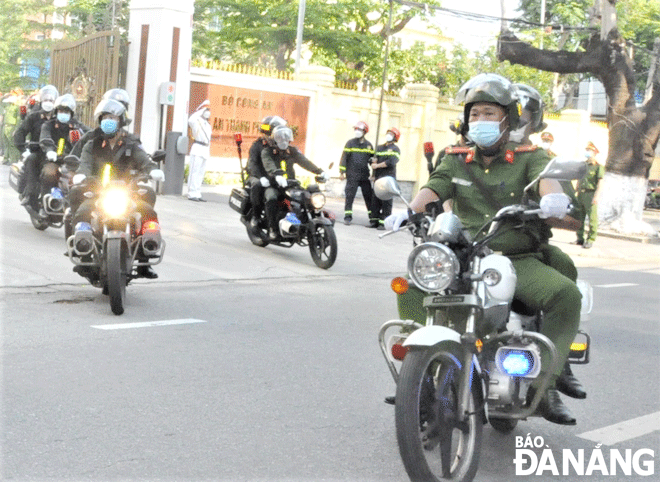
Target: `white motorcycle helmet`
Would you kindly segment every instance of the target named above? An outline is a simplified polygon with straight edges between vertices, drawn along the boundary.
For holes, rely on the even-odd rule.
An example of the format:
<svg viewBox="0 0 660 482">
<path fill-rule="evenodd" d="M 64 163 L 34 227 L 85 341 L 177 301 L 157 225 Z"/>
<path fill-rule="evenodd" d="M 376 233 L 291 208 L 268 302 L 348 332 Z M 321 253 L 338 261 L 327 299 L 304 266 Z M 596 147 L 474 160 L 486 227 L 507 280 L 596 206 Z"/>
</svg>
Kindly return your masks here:
<svg viewBox="0 0 660 482">
<path fill-rule="evenodd" d="M 272 137 L 277 146 L 281 150 L 286 150 L 289 146 L 293 139 L 293 133 L 291 129 L 287 126 L 278 126 L 273 130 Z"/>
</svg>

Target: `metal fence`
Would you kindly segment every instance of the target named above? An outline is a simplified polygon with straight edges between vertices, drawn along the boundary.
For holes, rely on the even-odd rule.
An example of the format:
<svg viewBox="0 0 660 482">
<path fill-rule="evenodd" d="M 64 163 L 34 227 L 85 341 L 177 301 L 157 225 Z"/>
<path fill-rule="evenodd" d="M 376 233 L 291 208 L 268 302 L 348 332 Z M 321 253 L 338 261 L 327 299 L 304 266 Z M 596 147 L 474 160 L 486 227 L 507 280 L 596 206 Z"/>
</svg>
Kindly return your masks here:
<svg viewBox="0 0 660 482">
<path fill-rule="evenodd" d="M 50 82 L 57 87 L 61 94 L 66 93 L 72 93 L 76 99 L 77 105 L 77 117 L 86 125 L 94 127 L 93 111 L 105 92 L 111 88 L 124 87 L 125 83 L 127 48 L 118 31 L 105 31 L 95 33 L 77 41 L 69 42 L 59 42 L 53 46 L 51 61 Z"/>
</svg>

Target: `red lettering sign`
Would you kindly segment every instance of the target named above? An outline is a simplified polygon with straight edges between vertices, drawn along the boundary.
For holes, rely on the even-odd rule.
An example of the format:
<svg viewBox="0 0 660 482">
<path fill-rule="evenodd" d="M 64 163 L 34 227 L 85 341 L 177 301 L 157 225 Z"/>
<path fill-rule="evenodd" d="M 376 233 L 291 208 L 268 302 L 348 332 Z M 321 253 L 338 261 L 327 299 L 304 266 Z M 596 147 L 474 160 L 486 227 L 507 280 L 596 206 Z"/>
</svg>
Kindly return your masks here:
<svg viewBox="0 0 660 482">
<path fill-rule="evenodd" d="M 212 126 L 211 155 L 217 157 L 236 158 L 237 154 L 236 144 L 234 140 L 234 134 L 241 133 L 246 145 L 250 146 L 260 135 L 259 127 L 263 118 L 270 115 L 277 115 L 285 119 L 294 132 L 294 140 L 292 144 L 304 153 L 309 105 L 309 97 L 285 94 L 196 82 L 191 82 L 190 105 L 193 110 L 207 98 L 210 102 L 211 117 L 209 120 Z"/>
</svg>

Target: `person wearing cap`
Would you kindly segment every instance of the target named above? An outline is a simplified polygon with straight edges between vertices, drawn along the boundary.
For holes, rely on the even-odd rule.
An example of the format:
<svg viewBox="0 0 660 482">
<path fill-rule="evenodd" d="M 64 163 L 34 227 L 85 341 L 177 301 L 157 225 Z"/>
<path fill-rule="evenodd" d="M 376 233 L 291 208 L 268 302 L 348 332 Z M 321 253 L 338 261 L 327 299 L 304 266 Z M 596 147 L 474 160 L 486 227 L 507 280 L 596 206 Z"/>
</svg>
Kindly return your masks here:
<svg viewBox="0 0 660 482">
<path fill-rule="evenodd" d="M 595 145 L 590 140 L 585 149 L 585 155 L 587 166 L 587 172 L 585 176 L 577 182 L 577 199 L 579 210 L 576 214 L 577 219 L 581 222 L 581 226 L 577 231 L 577 238 L 576 243 L 586 249 L 591 248 L 597 236 L 598 224 L 597 202 L 600 182 L 604 175 L 604 167 L 598 163 L 596 156 L 599 152 Z M 585 221 L 588 216 L 588 229 L 585 236 Z"/>
<path fill-rule="evenodd" d="M 205 100 L 198 106 L 196 110 L 189 118 L 188 123 L 191 130 L 193 141 L 190 151 L 190 157 L 188 183 L 188 199 L 192 201 L 205 202 L 201 194 L 201 187 L 204 179 L 206 162 L 210 155 L 210 145 L 212 133 L 212 128 L 209 120 L 211 116 L 210 105 L 210 100 Z"/>
<path fill-rule="evenodd" d="M 397 128 L 393 127 L 386 131 L 385 143 L 380 145 L 376 148 L 375 155 L 372 159 L 371 164 L 374 180 L 387 176 L 396 177 L 396 165 L 400 158 L 400 149 L 396 144 L 400 138 L 400 132 Z M 373 195 L 372 210 L 372 219 L 369 227 L 381 230 L 385 230 L 384 220 L 392 213 L 393 200 L 382 200 Z"/>
<path fill-rule="evenodd" d="M 354 199 L 356 195 L 358 187 L 360 188 L 365 202 L 370 222 L 373 222 L 371 209 L 373 196 L 373 190 L 369 179 L 370 175 L 369 167 L 371 158 L 374 153 L 373 145 L 364 137 L 369 129 L 367 123 L 359 120 L 354 127 L 354 136 L 345 144 L 339 164 L 340 180 L 346 179 L 345 194 L 345 203 L 344 224 L 349 225 L 352 223 L 353 210 L 352 210 Z"/>
<path fill-rule="evenodd" d="M 543 131 L 540 136 L 541 140 L 540 148 L 541 146 L 548 154 L 551 158 L 556 157 L 556 153 L 551 150 L 552 145 L 554 141 L 554 135 L 548 131 Z"/>
</svg>

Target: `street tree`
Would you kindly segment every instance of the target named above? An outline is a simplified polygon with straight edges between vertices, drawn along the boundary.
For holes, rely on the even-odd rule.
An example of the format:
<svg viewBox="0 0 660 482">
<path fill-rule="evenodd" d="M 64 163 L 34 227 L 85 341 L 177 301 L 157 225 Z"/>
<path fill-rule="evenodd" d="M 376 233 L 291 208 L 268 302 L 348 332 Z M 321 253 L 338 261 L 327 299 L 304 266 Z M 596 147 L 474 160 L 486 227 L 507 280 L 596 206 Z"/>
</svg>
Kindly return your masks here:
<svg viewBox="0 0 660 482">
<path fill-rule="evenodd" d="M 299 2 L 295 0 L 198 0 L 195 5 L 193 44 L 193 58 L 241 63 L 282 70 L 291 70 L 295 59 L 298 10 Z M 389 2 L 378 0 L 339 0 L 332 2 L 321 0 L 307 0 L 306 5 L 303 38 L 304 45 L 311 56 L 310 63 L 328 66 L 334 69 L 338 77 L 347 80 L 366 80 L 379 85 L 383 66 L 382 58 L 386 37 L 402 31 L 415 16 L 424 16 L 425 12 L 395 3 L 393 7 L 393 18 L 389 29 Z M 441 0 L 431 0 L 429 4 L 438 5 Z"/>
<path fill-rule="evenodd" d="M 608 100 L 607 119 L 609 132 L 608 153 L 605 166 L 606 171 L 599 201 L 599 218 L 604 225 L 621 232 L 651 234 L 651 228 L 641 221 L 647 181 L 660 135 L 660 75 L 656 69 L 653 78 L 648 79 L 649 95 L 640 106 L 636 101 L 636 90 L 641 81 L 635 74 L 633 61 L 629 54 L 628 44 L 617 27 L 616 16 L 616 0 L 596 0 L 591 15 L 591 21 L 600 23 L 600 29 L 589 35 L 577 51 L 541 49 L 519 39 L 513 32 L 506 30 L 501 33 L 498 44 L 498 56 L 500 60 L 561 74 L 588 74 L 598 79 L 604 86 Z M 656 38 L 660 38 L 660 23 L 650 21 L 651 26 Z M 644 2 L 639 3 L 655 4 L 656 11 L 655 19 L 659 19 L 660 7 L 656 2 Z"/>
</svg>

